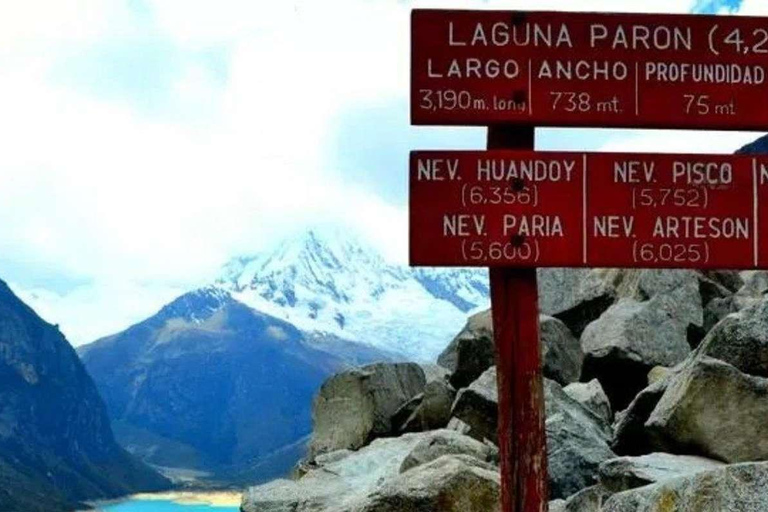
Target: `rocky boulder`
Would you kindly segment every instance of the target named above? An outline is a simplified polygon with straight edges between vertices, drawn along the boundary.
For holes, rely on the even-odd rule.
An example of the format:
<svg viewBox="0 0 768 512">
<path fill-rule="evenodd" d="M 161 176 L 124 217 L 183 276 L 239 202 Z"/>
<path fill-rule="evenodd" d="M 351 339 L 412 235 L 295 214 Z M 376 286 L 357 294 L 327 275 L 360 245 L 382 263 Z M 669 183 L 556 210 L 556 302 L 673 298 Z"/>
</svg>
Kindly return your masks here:
<svg viewBox="0 0 768 512">
<path fill-rule="evenodd" d="M 496 377 L 496 370 L 495 366 L 485 371 L 480 377 L 467 388 L 459 390 L 451 412 L 453 425 L 448 426 L 454 428 L 459 427 L 460 431 L 480 441 L 490 441 L 497 445 L 498 395 Z"/>
<path fill-rule="evenodd" d="M 498 449 L 490 443 L 482 443 L 472 438 L 451 430 L 444 429 L 433 432 L 418 443 L 406 457 L 400 468 L 401 473 L 409 470 L 417 466 L 425 464 L 445 455 L 469 455 L 481 461 L 491 463 L 495 462 L 498 457 Z"/>
<path fill-rule="evenodd" d="M 702 343 L 697 352 L 697 356 L 707 356 L 715 358 L 730 364 L 746 374 L 763 377 L 768 377 L 768 300 L 763 299 L 753 305 L 739 312 L 729 315 L 713 328 Z"/>
<path fill-rule="evenodd" d="M 713 470 L 668 480 L 661 483 L 618 493 L 607 499 L 601 512 L 649 512 L 653 511 L 718 512 L 757 512 L 768 510 L 768 463 L 749 463 L 721 467 Z"/>
<path fill-rule="evenodd" d="M 436 380 L 445 380 L 450 378 L 450 370 L 438 364 L 430 363 L 422 363 L 421 366 L 425 374 L 427 384 Z"/>
<path fill-rule="evenodd" d="M 424 372 L 419 365 L 411 363 L 380 363 L 342 372 L 328 379 L 322 386 L 313 404 L 313 418 L 314 428 L 309 452 L 310 460 L 320 454 L 341 449 L 358 449 L 377 437 L 390 434 L 392 430 L 392 418 L 401 406 L 415 396 L 424 391 L 426 381 Z"/>
<path fill-rule="evenodd" d="M 566 497 L 597 482 L 597 468 L 603 461 L 616 457 L 609 446 L 612 434 L 610 426 L 597 415 L 566 394 L 558 383 L 544 378 L 546 425 L 551 498 Z M 481 441 L 489 441 L 497 444 L 497 418 L 498 396 L 496 386 L 496 370 L 493 366 L 468 388 L 460 391 L 453 408 L 454 424 L 460 431 Z"/>
<path fill-rule="evenodd" d="M 494 512 L 500 510 L 500 489 L 499 474 L 496 467 L 465 455 L 445 455 L 431 462 L 414 468 L 385 483 L 374 492 L 349 504 L 331 508 L 328 512 Z"/>
<path fill-rule="evenodd" d="M 398 476 L 405 459 L 412 454 L 416 457 L 425 456 L 423 451 L 413 452 L 423 442 L 428 445 L 436 438 L 459 435 L 454 433 L 447 434 L 442 431 L 414 434 L 407 434 L 394 438 L 378 439 L 357 451 L 341 450 L 316 457 L 312 463 L 306 464 L 302 476 L 296 480 L 277 480 L 251 488 L 243 494 L 242 512 L 270 512 L 325 511 L 334 506 L 346 505 L 375 491 L 381 484 Z M 456 436 L 451 446 L 463 445 Z"/>
<path fill-rule="evenodd" d="M 474 315 L 468 319 L 467 323 L 460 333 L 456 336 L 438 358 L 438 364 L 451 371 L 451 384 L 457 389 L 466 387 L 479 377 L 484 371 L 495 364 L 495 356 L 492 325 L 491 311 L 489 310 Z"/>
<path fill-rule="evenodd" d="M 565 507 L 566 503 L 565 500 L 557 499 L 559 500 L 553 500 L 549 502 L 549 512 L 565 512 Z"/>
<path fill-rule="evenodd" d="M 768 459 L 768 438 L 755 434 L 764 430 L 768 411 L 768 379 L 746 375 L 731 365 L 716 359 L 703 356 L 694 360 L 672 379 L 670 384 L 646 422 L 646 427 L 655 445 L 665 451 L 692 452 L 733 463 Z"/>
<path fill-rule="evenodd" d="M 609 400 L 602 387 L 597 379 L 593 379 L 587 383 L 572 383 L 563 388 L 566 394 L 587 408 L 608 424 L 613 423 L 613 414 Z"/>
<path fill-rule="evenodd" d="M 603 504 L 612 494 L 601 485 L 596 485 L 582 490 L 569 497 L 561 506 L 562 512 L 601 512 Z"/>
<path fill-rule="evenodd" d="M 606 461 L 599 466 L 599 479 L 602 487 L 613 493 L 661 482 L 682 476 L 687 476 L 716 469 L 725 465 L 721 462 L 696 456 L 682 455 L 676 455 L 665 453 L 653 453 L 637 457 L 620 457 Z"/>
<path fill-rule="evenodd" d="M 581 374 L 583 355 L 580 343 L 562 321 L 553 317 L 541 314 L 539 319 L 542 356 L 543 373 L 545 377 L 564 385 L 578 381 Z"/>
<path fill-rule="evenodd" d="M 495 364 L 495 354 L 491 311 L 485 311 L 471 317 L 464 328 L 438 358 L 438 363 L 452 371 L 451 384 L 457 389 L 467 387 L 486 370 Z M 579 380 L 583 356 L 580 344 L 565 324 L 558 319 L 545 315 L 539 315 L 543 372 L 545 376 L 564 385 Z"/>
<path fill-rule="evenodd" d="M 739 310 L 749 306 L 762 299 L 768 294 L 768 272 L 760 270 L 761 271 L 751 271 L 746 273 L 746 278 L 743 282 L 743 286 L 735 293 L 734 300 Z"/>
<path fill-rule="evenodd" d="M 699 300 L 696 289 L 686 286 L 665 294 L 660 294 L 647 301 L 641 301 L 625 298 L 607 310 L 599 319 L 588 326 L 582 335 L 581 342 L 585 356 L 582 380 L 597 378 L 606 392 L 615 410 L 623 410 L 646 384 L 649 370 L 655 366 L 673 366 L 683 361 L 690 352 L 688 337 L 688 327 L 695 316 L 701 324 L 702 309 L 694 303 Z"/>
<path fill-rule="evenodd" d="M 614 438 L 611 446 L 618 455 L 641 455 L 654 451 L 653 442 L 646 431 L 645 424 L 666 390 L 670 380 L 669 378 L 661 378 L 640 392 L 625 410 L 617 413 L 614 425 Z"/>
<path fill-rule="evenodd" d="M 540 309 L 543 314 L 558 318 L 566 324 L 572 332 L 578 336 L 587 325 L 599 317 L 615 300 L 616 290 L 605 276 L 605 272 L 597 269 L 581 269 L 550 268 L 538 270 L 539 301 Z"/>
<path fill-rule="evenodd" d="M 554 499 L 567 497 L 582 489 L 597 484 L 597 470 L 600 464 L 616 456 L 609 447 L 612 433 L 609 425 L 578 402 L 567 395 L 557 383 L 545 379 L 546 430 L 550 484 L 550 497 Z"/>
<path fill-rule="evenodd" d="M 456 390 L 445 380 L 434 380 L 426 385 L 423 393 L 404 406 L 405 412 L 410 412 L 406 418 L 402 408 L 396 415 L 402 417 L 402 423 L 392 420 L 397 427 L 398 432 L 417 432 L 440 429 L 446 427 L 450 419 L 452 406 L 456 396 Z M 414 401 L 419 402 L 413 405 L 413 411 L 410 407 Z"/>
</svg>

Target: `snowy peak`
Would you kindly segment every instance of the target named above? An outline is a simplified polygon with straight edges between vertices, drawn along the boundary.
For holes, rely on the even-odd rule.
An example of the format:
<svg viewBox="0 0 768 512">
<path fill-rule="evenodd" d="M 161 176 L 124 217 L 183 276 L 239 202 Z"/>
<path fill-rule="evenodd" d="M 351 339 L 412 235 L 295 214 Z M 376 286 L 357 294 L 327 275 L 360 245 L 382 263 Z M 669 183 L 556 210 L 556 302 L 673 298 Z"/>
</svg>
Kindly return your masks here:
<svg viewBox="0 0 768 512">
<path fill-rule="evenodd" d="M 490 294 L 488 273 L 484 270 L 473 270 L 450 268 L 418 268 L 413 270 L 414 277 L 436 298 L 450 302 L 461 311 L 467 313 L 477 308 L 481 304 L 488 302 Z"/>
<path fill-rule="evenodd" d="M 203 322 L 208 319 L 211 315 L 227 304 L 233 302 L 229 293 L 223 289 L 215 286 L 209 286 L 185 294 L 179 297 L 161 309 L 157 316 L 164 320 L 171 319 L 183 319 L 190 322 L 198 323 Z"/>
<path fill-rule="evenodd" d="M 414 269 L 386 262 L 376 249 L 350 233 L 340 229 L 312 229 L 299 236 L 286 239 L 271 251 L 256 256 L 237 258 L 226 265 L 216 286 L 232 294 L 233 298 L 263 312 L 290 322 L 304 331 L 330 334 L 420 360 L 433 359 L 463 324 L 468 313 L 488 304 L 487 272 L 480 270 L 452 269 Z"/>
<path fill-rule="evenodd" d="M 232 291 L 259 290 L 265 297 L 293 307 L 296 300 L 293 292 L 297 286 L 302 286 L 333 297 L 338 301 L 345 302 L 352 300 L 348 290 L 362 284 L 370 288 L 372 292 L 382 294 L 386 278 L 402 279 L 404 275 L 390 275 L 393 269 L 389 268 L 379 254 L 372 248 L 351 235 L 345 235 L 338 231 L 321 231 L 313 229 L 300 236 L 283 241 L 271 252 L 253 257 L 239 258 L 226 265 L 221 283 L 226 283 Z M 373 271 L 385 274 L 374 277 Z M 340 277 L 344 277 L 345 283 L 339 283 Z"/>
</svg>

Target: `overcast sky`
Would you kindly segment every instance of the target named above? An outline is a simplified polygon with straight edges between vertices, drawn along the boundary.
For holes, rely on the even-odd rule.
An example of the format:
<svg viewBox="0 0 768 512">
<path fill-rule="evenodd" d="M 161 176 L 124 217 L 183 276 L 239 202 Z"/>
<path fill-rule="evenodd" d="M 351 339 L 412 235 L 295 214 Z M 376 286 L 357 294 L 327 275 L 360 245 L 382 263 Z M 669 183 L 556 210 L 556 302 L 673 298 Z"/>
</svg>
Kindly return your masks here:
<svg viewBox="0 0 768 512">
<path fill-rule="evenodd" d="M 0 275 L 47 320 L 58 324 L 76 346 L 122 329 L 150 315 L 179 294 L 211 281 L 229 257 L 262 251 L 280 237 L 317 222 L 350 222 L 393 260 L 405 260 L 407 152 L 419 148 L 482 148 L 485 133 L 480 129 L 410 128 L 408 117 L 409 12 L 412 7 L 439 7 L 768 14 L 766 0 L 520 0 L 479 2 L 379 0 L 215 0 L 28 0 L 0 3 Z M 541 130 L 536 143 L 540 149 L 730 152 L 757 134 L 728 133 L 642 132 L 609 130 Z"/>
</svg>

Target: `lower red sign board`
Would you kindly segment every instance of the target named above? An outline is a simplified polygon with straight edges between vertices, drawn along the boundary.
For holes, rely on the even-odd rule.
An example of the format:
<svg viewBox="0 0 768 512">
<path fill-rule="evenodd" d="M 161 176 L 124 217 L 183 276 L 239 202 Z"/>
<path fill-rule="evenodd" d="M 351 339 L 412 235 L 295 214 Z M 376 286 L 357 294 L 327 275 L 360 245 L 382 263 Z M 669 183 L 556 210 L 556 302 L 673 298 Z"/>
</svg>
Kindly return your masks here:
<svg viewBox="0 0 768 512">
<path fill-rule="evenodd" d="M 768 158 L 750 156 L 489 151 L 420 151 L 410 154 L 410 264 L 421 266 L 587 267 L 710 268 L 748 269 L 768 267 L 768 235 L 761 237 L 760 226 L 768 226 Z"/>
</svg>

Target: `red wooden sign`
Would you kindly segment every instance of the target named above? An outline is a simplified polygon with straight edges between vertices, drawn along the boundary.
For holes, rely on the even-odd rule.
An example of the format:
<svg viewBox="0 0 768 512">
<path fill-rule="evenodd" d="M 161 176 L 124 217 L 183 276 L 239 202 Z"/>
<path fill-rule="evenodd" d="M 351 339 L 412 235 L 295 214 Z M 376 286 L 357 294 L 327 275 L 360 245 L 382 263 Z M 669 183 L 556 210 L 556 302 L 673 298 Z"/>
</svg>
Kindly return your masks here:
<svg viewBox="0 0 768 512">
<path fill-rule="evenodd" d="M 478 11 L 415 10 L 412 15 L 411 116 L 413 125 L 452 124 L 472 125 L 519 124 L 542 126 L 583 126 L 762 130 L 768 127 L 768 111 L 765 107 L 768 94 L 768 20 L 761 18 L 710 16 Z"/>
<path fill-rule="evenodd" d="M 491 151 L 421 151 L 410 154 L 410 260 L 413 265 L 446 266 L 553 267 L 728 268 L 735 269 L 768 268 L 768 235 L 762 241 L 759 228 L 768 224 L 768 159 L 743 155 L 681 155 Z"/>
</svg>

